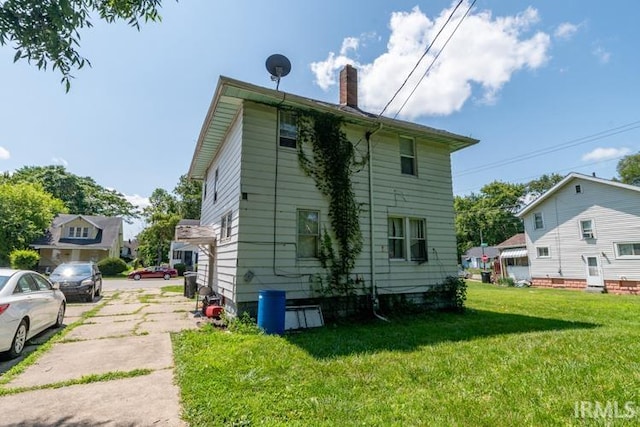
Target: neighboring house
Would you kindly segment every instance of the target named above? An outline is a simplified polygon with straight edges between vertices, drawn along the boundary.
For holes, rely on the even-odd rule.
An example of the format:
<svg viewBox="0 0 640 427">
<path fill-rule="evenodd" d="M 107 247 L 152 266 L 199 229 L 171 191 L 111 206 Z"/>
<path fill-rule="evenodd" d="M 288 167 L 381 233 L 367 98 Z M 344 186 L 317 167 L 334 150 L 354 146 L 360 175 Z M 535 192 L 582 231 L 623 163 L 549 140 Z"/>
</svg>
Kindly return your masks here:
<svg viewBox="0 0 640 427">
<path fill-rule="evenodd" d="M 175 241 L 171 241 L 169 252 L 169 261 L 170 267 L 174 268 L 175 265 L 181 263 L 185 265 L 188 270 L 193 270 L 197 262 L 199 249 L 197 245 L 181 242 L 179 242 Z M 177 226 L 199 226 L 200 222 L 199 220 L 187 219 L 183 219 L 178 222 Z"/>
<path fill-rule="evenodd" d="M 129 261 L 131 261 L 137 258 L 137 253 L 139 242 L 135 239 L 128 239 L 126 242 L 125 240 L 121 249 L 120 257 Z"/>
<path fill-rule="evenodd" d="M 529 270 L 529 265 L 525 233 L 518 233 L 496 246 L 499 252 L 500 274 L 502 278 L 510 278 L 516 281 L 523 280 L 530 281 L 531 277 Z"/>
<path fill-rule="evenodd" d="M 188 175 L 191 179 L 204 180 L 199 243 L 203 249 L 198 259 L 198 285 L 211 285 L 222 298 L 228 312 L 256 311 L 260 290 L 285 290 L 288 305 L 310 303 L 318 296 L 319 278 L 327 273 L 319 258 L 324 230 L 330 229 L 329 204 L 310 177 L 300 168 L 297 113 L 308 111 L 325 113 L 343 119 L 342 129 L 355 148 L 359 159 L 369 159 L 352 177 L 352 189 L 361 212 L 358 218 L 362 233 L 362 248 L 350 276 L 362 301 L 379 302 L 383 308 L 396 301 L 427 305 L 429 290 L 436 292 L 447 276 L 457 276 L 457 265 L 450 154 L 477 143 L 474 139 L 416 124 L 366 113 L 357 107 L 357 71 L 348 65 L 340 73 L 340 106 L 221 77 L 199 136 Z"/>
<path fill-rule="evenodd" d="M 39 269 L 44 271 L 55 268 L 59 264 L 72 261 L 92 261 L 97 262 L 108 257 L 119 257 L 123 241 L 123 223 L 122 218 L 71 214 L 60 214 L 55 218 L 43 237 L 29 245 L 40 252 Z"/>
<path fill-rule="evenodd" d="M 494 258 L 498 257 L 499 253 L 498 249 L 492 246 L 488 246 L 484 247 L 479 246 L 477 247 L 473 247 L 466 251 L 462 256 L 461 264 L 465 268 L 479 268 L 481 269 L 486 267 L 488 269 L 492 267 Z M 482 259 L 483 255 L 487 257 L 488 261 L 483 263 Z"/>
<path fill-rule="evenodd" d="M 530 269 L 533 286 L 580 289 L 637 294 L 640 287 L 640 187 L 576 173 L 571 173 L 536 200 L 527 205 L 518 215 L 524 221 L 527 249 L 530 256 Z"/>
</svg>

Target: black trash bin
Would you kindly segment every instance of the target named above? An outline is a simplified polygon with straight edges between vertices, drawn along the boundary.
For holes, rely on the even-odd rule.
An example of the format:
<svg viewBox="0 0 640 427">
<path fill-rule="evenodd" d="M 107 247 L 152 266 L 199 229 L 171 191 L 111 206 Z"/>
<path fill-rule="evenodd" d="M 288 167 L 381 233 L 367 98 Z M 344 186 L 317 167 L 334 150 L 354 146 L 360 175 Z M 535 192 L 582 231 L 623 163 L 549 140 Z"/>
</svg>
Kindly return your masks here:
<svg viewBox="0 0 640 427">
<path fill-rule="evenodd" d="M 184 296 L 188 298 L 192 298 L 195 296 L 197 287 L 196 279 L 198 274 L 194 272 L 184 272 Z"/>
<path fill-rule="evenodd" d="M 491 283 L 491 272 L 483 272 L 485 271 L 481 272 L 481 282 L 484 283 Z"/>
</svg>

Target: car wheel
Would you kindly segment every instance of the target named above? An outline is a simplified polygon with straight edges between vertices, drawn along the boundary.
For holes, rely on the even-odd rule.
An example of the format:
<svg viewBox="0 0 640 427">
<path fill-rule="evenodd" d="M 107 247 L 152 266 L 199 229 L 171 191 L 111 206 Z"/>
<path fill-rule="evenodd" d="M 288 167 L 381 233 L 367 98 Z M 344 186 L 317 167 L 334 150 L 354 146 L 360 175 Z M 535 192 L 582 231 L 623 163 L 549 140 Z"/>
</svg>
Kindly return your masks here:
<svg viewBox="0 0 640 427">
<path fill-rule="evenodd" d="M 19 357 L 25 347 L 27 335 L 28 329 L 27 322 L 24 318 L 20 323 L 17 330 L 12 342 L 10 350 L 8 352 L 11 358 Z"/>
<path fill-rule="evenodd" d="M 141 275 L 139 274 L 135 274 L 133 277 L 133 279 L 137 281 L 141 279 Z"/>
<path fill-rule="evenodd" d="M 166 280 L 169 280 L 171 277 L 171 275 L 167 273 L 165 273 L 163 277 L 165 281 Z"/>
<path fill-rule="evenodd" d="M 97 288 L 95 292 L 95 296 L 97 297 L 101 296 L 102 288 L 102 282 L 100 282 L 100 286 L 98 287 Z"/>
<path fill-rule="evenodd" d="M 65 312 L 65 307 L 66 309 L 65 303 L 62 303 L 60 306 L 56 320 L 56 322 L 54 325 L 55 327 L 59 327 L 63 325 L 64 316 Z"/>
<path fill-rule="evenodd" d="M 91 293 L 85 296 L 85 301 L 88 302 L 93 302 L 93 301 L 95 297 L 95 286 L 94 284 L 91 288 Z"/>
</svg>

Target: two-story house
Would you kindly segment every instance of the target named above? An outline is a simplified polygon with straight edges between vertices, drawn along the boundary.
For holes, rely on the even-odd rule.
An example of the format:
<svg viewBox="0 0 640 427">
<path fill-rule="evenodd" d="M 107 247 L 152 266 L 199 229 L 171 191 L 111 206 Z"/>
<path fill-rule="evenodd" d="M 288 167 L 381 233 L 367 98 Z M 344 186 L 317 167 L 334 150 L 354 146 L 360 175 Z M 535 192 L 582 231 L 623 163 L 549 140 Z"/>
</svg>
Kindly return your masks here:
<svg viewBox="0 0 640 427">
<path fill-rule="evenodd" d="M 30 245 L 40 253 L 39 270 L 52 270 L 59 264 L 72 261 L 92 261 L 97 262 L 108 257 L 119 257 L 123 243 L 123 218 L 70 214 L 59 214 L 53 221 L 42 237 Z"/>
<path fill-rule="evenodd" d="M 351 213 L 335 211 L 312 177 L 303 170 L 301 156 L 320 162 L 300 138 L 299 117 L 321 114 L 341 120 L 341 131 L 350 142 L 355 161 L 349 177 L 360 231 L 360 247 L 350 275 L 351 291 L 376 306 L 397 302 L 430 303 L 429 291 L 435 289 L 449 276 L 456 276 L 457 264 L 450 154 L 476 143 L 477 140 L 421 125 L 374 115 L 360 110 L 357 104 L 357 70 L 347 65 L 340 74 L 340 105 L 332 104 L 221 77 L 198 139 L 188 176 L 204 182 L 200 228 L 210 228 L 209 241 L 199 239 L 201 251 L 198 261 L 198 284 L 211 286 L 221 296 L 228 312 L 255 311 L 260 290 L 286 290 L 287 304 L 299 304 L 323 295 L 327 284 L 323 259 L 326 255 L 326 230 L 334 242 L 342 238 L 330 226 L 333 217 Z M 336 179 L 329 186 L 346 184 Z"/>
<path fill-rule="evenodd" d="M 533 286 L 592 290 L 598 292 L 630 293 L 637 294 L 640 287 L 640 187 L 577 173 L 571 173 L 544 194 L 521 210 L 518 215 L 524 222 L 527 249 L 529 256 L 531 280 Z"/>
</svg>

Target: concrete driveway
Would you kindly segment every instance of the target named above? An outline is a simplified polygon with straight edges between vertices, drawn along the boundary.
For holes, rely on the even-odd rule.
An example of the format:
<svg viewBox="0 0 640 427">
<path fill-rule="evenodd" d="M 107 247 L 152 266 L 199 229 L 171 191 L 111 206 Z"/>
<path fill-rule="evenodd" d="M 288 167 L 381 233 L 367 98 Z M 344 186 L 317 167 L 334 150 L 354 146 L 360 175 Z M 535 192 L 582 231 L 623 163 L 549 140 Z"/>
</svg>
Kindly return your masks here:
<svg viewBox="0 0 640 427">
<path fill-rule="evenodd" d="M 193 316 L 195 302 L 175 293 L 163 293 L 159 287 L 110 290 L 104 285 L 103 299 L 92 304 L 69 304 L 64 324 L 75 326 L 63 331 L 63 339 L 56 343 L 33 364 L 0 388 L 20 392 L 0 397 L 1 418 L 0 423 L 5 426 L 185 426 L 180 417 L 179 390 L 173 382 L 173 360 L 170 333 L 199 327 L 204 320 Z M 100 307 L 95 315 L 81 321 L 82 315 L 95 307 Z"/>
</svg>

